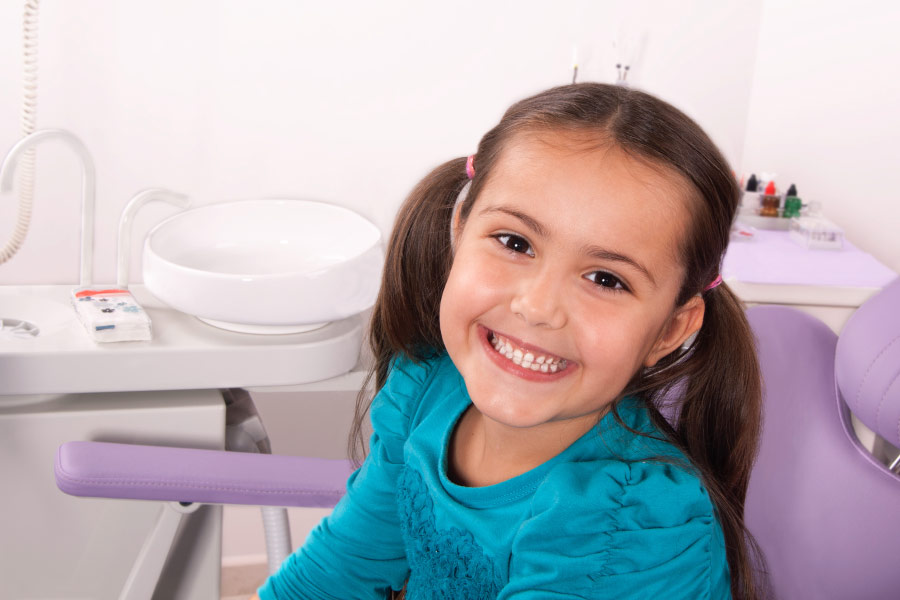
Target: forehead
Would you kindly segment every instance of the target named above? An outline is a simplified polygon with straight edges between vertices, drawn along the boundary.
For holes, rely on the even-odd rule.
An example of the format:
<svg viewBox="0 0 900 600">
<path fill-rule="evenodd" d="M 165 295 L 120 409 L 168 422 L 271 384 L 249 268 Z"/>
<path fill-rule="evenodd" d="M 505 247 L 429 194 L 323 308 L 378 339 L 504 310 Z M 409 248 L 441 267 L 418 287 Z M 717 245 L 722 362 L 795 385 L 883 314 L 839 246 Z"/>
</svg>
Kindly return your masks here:
<svg viewBox="0 0 900 600">
<path fill-rule="evenodd" d="M 678 261 L 679 242 L 689 227 L 690 184 L 671 168 L 631 155 L 615 144 L 598 138 L 596 134 L 543 132 L 539 134 L 518 135 L 507 144 L 493 168 L 477 203 L 475 214 L 501 203 L 514 203 L 527 210 L 529 206 L 563 234 L 578 235 L 582 241 L 643 251 L 654 250 Z"/>
</svg>

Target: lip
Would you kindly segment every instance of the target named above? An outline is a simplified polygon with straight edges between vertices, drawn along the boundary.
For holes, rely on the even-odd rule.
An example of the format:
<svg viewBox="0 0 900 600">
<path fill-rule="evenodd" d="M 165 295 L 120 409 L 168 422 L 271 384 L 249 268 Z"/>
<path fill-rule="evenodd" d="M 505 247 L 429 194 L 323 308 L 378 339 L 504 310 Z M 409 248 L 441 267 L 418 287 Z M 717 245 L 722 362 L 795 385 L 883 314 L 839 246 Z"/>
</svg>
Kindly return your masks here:
<svg viewBox="0 0 900 600">
<path fill-rule="evenodd" d="M 537 382 L 553 382 L 565 377 L 577 370 L 577 363 L 566 359 L 568 367 L 555 373 L 545 373 L 524 368 L 499 355 L 488 339 L 488 334 L 492 333 L 509 340 L 518 346 L 533 353 L 556 356 L 556 354 L 547 351 L 537 346 L 523 343 L 515 337 L 478 325 L 478 329 L 482 345 L 489 358 L 499 367 L 505 371 L 524 379 Z"/>
</svg>

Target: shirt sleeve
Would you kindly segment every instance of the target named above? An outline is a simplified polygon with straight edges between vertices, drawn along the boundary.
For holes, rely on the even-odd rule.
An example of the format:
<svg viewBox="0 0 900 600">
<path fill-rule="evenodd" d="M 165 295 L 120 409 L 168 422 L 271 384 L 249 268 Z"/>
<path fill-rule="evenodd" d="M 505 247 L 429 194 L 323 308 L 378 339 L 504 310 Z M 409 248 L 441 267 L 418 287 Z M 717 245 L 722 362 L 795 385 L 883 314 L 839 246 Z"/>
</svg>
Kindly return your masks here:
<svg viewBox="0 0 900 600">
<path fill-rule="evenodd" d="M 308 599 L 385 599 L 391 589 L 400 590 L 408 576 L 409 570 L 400 529 L 396 497 L 396 484 L 403 462 L 403 446 L 409 434 L 409 423 L 418 404 L 431 367 L 430 363 L 416 363 L 404 358 L 397 358 L 393 364 L 386 383 L 373 400 L 371 418 L 374 432 L 370 440 L 369 453 L 363 465 L 348 478 L 347 492 L 334 509 L 310 534 L 304 545 L 286 560 L 278 572 L 270 577 L 258 591 L 261 600 Z"/>
<path fill-rule="evenodd" d="M 568 464 L 550 474 L 535 494 L 532 517 L 524 522 L 512 548 L 509 583 L 500 591 L 499 600 L 574 599 L 617 599 L 660 598 L 696 600 L 730 598 L 730 582 L 723 538 L 709 496 L 697 477 L 678 466 L 654 461 L 631 463 L 610 460 Z"/>
</svg>

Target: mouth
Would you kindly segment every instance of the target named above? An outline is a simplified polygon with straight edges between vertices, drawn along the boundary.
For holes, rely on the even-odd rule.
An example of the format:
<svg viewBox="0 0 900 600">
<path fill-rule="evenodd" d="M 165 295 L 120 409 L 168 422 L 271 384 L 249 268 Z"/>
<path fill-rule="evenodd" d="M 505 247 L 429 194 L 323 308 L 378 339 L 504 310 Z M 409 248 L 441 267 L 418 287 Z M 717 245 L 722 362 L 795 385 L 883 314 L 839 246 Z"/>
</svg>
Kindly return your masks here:
<svg viewBox="0 0 900 600">
<path fill-rule="evenodd" d="M 550 353 L 540 348 L 526 344 L 519 340 L 482 327 L 483 338 L 486 343 L 487 349 L 493 360 L 506 370 L 531 379 L 545 380 L 549 378 L 554 379 L 564 374 L 567 370 L 572 368 L 573 364 L 568 360 Z"/>
</svg>

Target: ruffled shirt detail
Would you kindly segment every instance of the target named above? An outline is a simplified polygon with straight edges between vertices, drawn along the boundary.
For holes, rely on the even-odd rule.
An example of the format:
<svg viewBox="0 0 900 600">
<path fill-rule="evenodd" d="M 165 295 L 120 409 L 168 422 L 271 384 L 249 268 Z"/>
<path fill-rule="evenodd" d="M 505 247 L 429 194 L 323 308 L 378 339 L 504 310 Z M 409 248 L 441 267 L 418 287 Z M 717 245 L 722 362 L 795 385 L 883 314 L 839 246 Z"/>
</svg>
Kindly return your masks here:
<svg viewBox="0 0 900 600">
<path fill-rule="evenodd" d="M 489 558 L 470 532 L 454 527 L 447 529 L 437 529 L 433 501 L 420 474 L 412 468 L 407 467 L 402 469 L 398 483 L 398 506 L 401 529 L 406 546 L 411 575 L 406 590 L 408 600 L 434 600 L 443 599 L 492 600 L 496 598 L 503 585 L 501 573 L 496 564 Z"/>
</svg>

